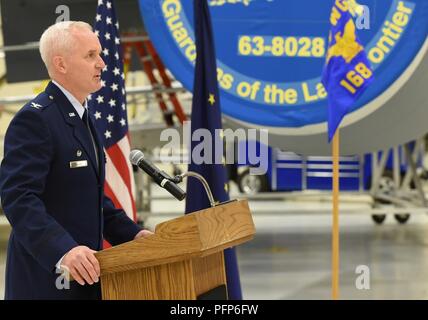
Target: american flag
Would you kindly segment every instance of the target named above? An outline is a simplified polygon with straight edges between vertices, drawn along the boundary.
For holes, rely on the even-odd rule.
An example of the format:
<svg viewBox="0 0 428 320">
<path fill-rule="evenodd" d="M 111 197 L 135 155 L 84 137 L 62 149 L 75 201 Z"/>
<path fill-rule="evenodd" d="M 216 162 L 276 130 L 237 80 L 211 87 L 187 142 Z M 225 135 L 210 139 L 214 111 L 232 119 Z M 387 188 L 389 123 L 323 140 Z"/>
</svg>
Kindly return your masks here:
<svg viewBox="0 0 428 320">
<path fill-rule="evenodd" d="M 105 194 L 111 198 L 116 207 L 122 208 L 130 218 L 136 221 L 136 211 L 134 199 L 134 187 L 131 163 L 128 158 L 130 153 L 130 142 L 128 128 L 126 105 L 126 96 L 122 57 L 119 35 L 119 26 L 112 1 L 98 0 L 96 19 L 94 28 L 102 47 L 102 56 L 106 65 L 101 76 L 102 88 L 88 98 L 89 109 L 95 119 L 97 128 L 102 135 L 107 160 L 106 167 Z"/>
</svg>

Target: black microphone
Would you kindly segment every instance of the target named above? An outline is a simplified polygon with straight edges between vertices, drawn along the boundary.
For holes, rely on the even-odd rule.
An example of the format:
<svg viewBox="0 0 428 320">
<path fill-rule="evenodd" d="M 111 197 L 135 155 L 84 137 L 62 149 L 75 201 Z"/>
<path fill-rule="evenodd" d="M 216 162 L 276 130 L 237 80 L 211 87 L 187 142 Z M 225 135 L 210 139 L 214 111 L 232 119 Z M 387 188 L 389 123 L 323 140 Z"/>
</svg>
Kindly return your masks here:
<svg viewBox="0 0 428 320">
<path fill-rule="evenodd" d="M 175 183 L 171 181 L 173 179 L 169 175 L 155 167 L 149 160 L 144 159 L 144 155 L 142 151 L 138 150 L 132 150 L 130 154 L 130 160 L 133 165 L 137 166 L 147 173 L 158 185 L 165 189 L 170 193 L 176 198 L 181 201 L 186 197 L 186 193 L 179 187 Z"/>
</svg>

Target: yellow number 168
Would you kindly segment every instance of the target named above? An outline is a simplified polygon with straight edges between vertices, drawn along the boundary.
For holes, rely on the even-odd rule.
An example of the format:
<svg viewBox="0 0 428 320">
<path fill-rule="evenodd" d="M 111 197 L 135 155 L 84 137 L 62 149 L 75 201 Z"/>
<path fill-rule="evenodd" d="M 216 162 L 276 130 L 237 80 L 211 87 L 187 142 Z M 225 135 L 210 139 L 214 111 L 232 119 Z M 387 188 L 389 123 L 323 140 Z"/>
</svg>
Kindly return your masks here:
<svg viewBox="0 0 428 320">
<path fill-rule="evenodd" d="M 372 72 L 365 64 L 361 62 L 355 66 L 355 70 L 352 70 L 347 73 L 346 78 L 341 81 L 340 84 L 351 93 L 354 94 L 356 93 L 357 89 L 363 85 L 366 79 L 368 79 L 372 76 Z"/>
</svg>

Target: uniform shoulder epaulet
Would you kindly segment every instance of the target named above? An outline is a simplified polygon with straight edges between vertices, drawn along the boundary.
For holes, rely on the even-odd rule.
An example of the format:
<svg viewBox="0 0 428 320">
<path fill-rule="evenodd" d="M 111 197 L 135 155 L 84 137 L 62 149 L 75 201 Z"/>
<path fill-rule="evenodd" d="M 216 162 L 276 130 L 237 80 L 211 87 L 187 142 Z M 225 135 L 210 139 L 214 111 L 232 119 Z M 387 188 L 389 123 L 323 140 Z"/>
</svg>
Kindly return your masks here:
<svg viewBox="0 0 428 320">
<path fill-rule="evenodd" d="M 43 92 L 41 93 L 28 103 L 28 105 L 31 109 L 32 108 L 39 110 L 42 110 L 48 106 L 53 103 L 53 97 L 46 93 L 47 92 Z"/>
</svg>

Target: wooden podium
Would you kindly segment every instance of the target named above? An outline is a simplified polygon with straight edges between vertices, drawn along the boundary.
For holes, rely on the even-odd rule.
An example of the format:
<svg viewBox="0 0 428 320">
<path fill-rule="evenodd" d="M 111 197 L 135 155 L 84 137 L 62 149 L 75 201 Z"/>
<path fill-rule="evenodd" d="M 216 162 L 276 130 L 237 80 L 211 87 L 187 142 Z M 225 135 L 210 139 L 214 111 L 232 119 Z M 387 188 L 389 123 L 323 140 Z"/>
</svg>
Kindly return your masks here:
<svg viewBox="0 0 428 320">
<path fill-rule="evenodd" d="M 230 247 L 238 245 L 252 239 L 255 233 L 254 225 L 247 201 L 232 201 L 164 222 L 156 226 L 155 232 L 152 236 L 135 240 L 98 252 L 96 256 L 100 263 L 102 295 L 103 300 L 123 300 L 156 299 L 167 300 L 171 299 L 184 300 L 191 300 L 209 296 L 214 292 L 226 291 L 226 283 L 223 250 Z"/>
</svg>

